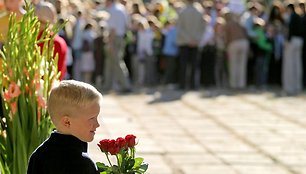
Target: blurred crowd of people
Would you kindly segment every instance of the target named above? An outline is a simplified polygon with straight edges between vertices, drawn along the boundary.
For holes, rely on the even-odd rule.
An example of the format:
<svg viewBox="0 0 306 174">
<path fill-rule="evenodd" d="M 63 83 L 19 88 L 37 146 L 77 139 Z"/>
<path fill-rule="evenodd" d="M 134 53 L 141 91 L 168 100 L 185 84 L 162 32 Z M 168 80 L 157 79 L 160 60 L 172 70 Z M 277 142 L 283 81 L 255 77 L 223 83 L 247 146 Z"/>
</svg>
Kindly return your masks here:
<svg viewBox="0 0 306 174">
<path fill-rule="evenodd" d="M 286 94 L 291 95 L 299 94 L 306 86 L 306 16 L 305 1 L 252 1 L 245 2 L 226 0 L 153 0 L 149 1 L 135 0 L 83 0 L 49 0 L 49 4 L 53 4 L 57 22 L 62 23 L 68 20 L 64 28 L 59 32 L 59 36 L 66 42 L 67 48 L 59 46 L 65 50 L 61 67 L 65 66 L 68 70 L 60 69 L 64 79 L 74 79 L 93 84 L 105 91 L 111 90 L 126 92 L 147 87 L 163 85 L 172 89 L 194 89 L 205 88 L 236 89 L 241 90 L 251 86 L 259 89 L 266 90 L 270 87 L 280 87 Z M 42 0 L 32 0 L 38 9 L 46 2 Z M 4 0 L 4 4 L 8 1 L 22 1 L 20 0 Z"/>
</svg>

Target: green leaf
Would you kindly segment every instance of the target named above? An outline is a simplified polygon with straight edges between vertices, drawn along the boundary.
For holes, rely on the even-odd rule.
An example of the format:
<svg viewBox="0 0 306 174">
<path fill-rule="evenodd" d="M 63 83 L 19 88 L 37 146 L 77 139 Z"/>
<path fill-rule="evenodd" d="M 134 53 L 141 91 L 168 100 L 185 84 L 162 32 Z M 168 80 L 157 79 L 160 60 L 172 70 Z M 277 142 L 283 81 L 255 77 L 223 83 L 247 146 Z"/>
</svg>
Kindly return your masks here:
<svg viewBox="0 0 306 174">
<path fill-rule="evenodd" d="M 138 171 L 144 173 L 145 173 L 148 168 L 148 164 L 142 164 L 139 169 Z"/>
<path fill-rule="evenodd" d="M 133 167 L 133 169 L 138 168 L 140 167 L 144 159 L 140 157 L 136 157 L 138 158 L 135 158 L 135 163 Z"/>
<path fill-rule="evenodd" d="M 111 171 L 115 174 L 120 174 L 120 171 L 118 166 L 117 165 L 113 165 L 111 168 Z"/>
<path fill-rule="evenodd" d="M 134 167 L 135 163 L 135 159 L 128 159 L 126 165 L 126 170 L 130 170 Z"/>
<path fill-rule="evenodd" d="M 100 172 L 104 172 L 105 171 L 106 172 L 110 167 L 104 164 L 105 163 L 97 162 L 96 164 L 98 168 L 99 173 Z"/>
</svg>

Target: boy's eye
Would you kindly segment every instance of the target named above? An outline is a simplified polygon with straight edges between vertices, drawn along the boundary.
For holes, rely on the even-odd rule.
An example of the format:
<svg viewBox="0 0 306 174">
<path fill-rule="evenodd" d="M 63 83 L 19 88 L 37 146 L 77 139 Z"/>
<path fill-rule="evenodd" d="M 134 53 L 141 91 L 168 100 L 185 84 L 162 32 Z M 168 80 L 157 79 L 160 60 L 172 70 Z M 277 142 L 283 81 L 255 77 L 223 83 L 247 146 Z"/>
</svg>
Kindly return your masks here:
<svg viewBox="0 0 306 174">
<path fill-rule="evenodd" d="M 88 120 L 93 120 L 97 118 L 98 117 L 92 117 Z"/>
</svg>

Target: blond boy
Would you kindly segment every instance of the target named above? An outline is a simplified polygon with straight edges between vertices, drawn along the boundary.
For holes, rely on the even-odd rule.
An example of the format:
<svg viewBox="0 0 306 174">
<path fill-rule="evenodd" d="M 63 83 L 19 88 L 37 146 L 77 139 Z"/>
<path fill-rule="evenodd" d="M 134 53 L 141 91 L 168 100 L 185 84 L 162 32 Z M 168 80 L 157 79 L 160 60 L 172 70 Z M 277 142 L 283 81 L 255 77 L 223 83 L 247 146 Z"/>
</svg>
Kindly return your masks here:
<svg viewBox="0 0 306 174">
<path fill-rule="evenodd" d="M 92 86 L 86 83 L 73 80 L 65 80 L 60 82 L 59 86 L 52 89 L 48 102 L 48 111 L 52 121 L 56 127 L 56 131 L 52 132 L 51 136 L 35 150 L 30 159 L 27 174 L 94 174 L 98 173 L 97 169 L 93 161 L 87 156 L 87 142 L 91 142 L 94 138 L 96 128 L 99 128 L 98 118 L 100 111 L 100 106 L 102 95 Z"/>
</svg>

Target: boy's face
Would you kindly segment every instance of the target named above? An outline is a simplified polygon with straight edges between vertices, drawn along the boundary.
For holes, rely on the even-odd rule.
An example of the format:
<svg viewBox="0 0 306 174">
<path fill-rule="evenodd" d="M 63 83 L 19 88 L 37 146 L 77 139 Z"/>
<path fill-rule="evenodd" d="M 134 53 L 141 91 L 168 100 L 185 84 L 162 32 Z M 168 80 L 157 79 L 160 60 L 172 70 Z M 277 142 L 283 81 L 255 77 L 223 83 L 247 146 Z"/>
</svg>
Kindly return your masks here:
<svg viewBox="0 0 306 174">
<path fill-rule="evenodd" d="M 85 108 L 79 111 L 76 111 L 76 115 L 72 117 L 70 117 L 70 133 L 74 136 L 80 139 L 81 141 L 86 142 L 91 142 L 94 138 L 95 133 L 96 129 L 100 126 L 98 122 L 98 118 L 100 111 L 100 105 L 98 102 L 94 102 Z"/>
</svg>

